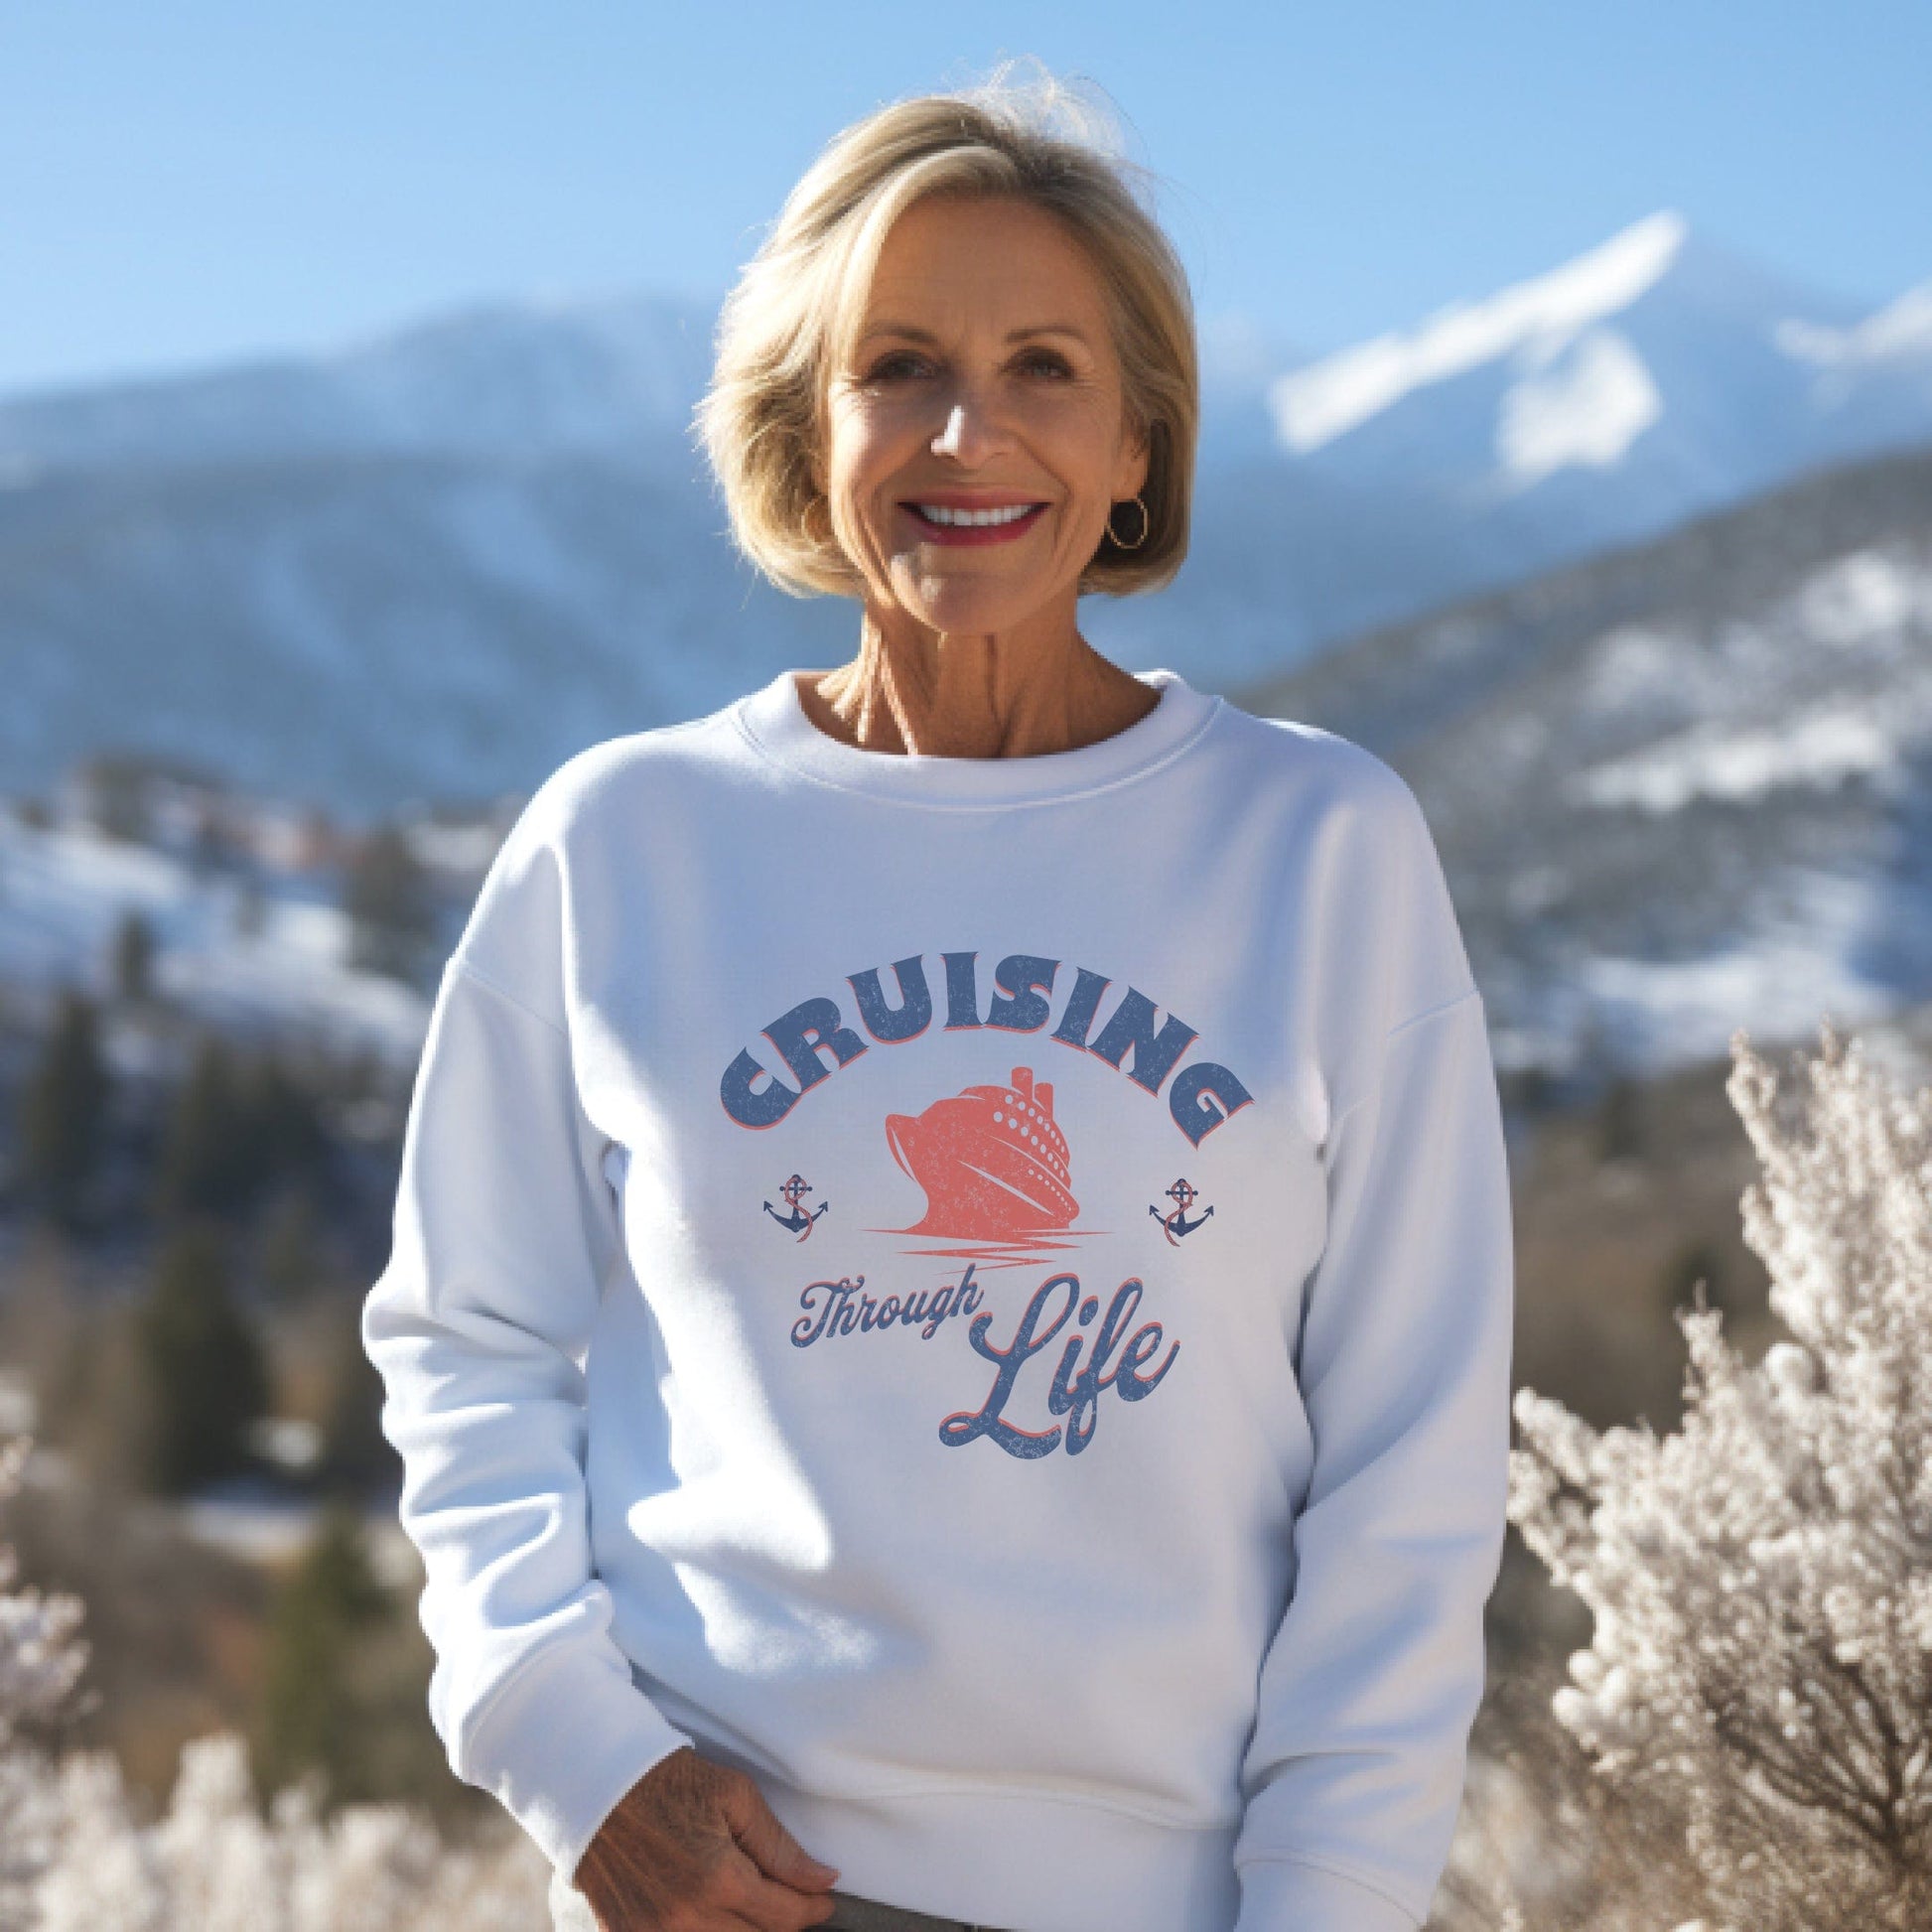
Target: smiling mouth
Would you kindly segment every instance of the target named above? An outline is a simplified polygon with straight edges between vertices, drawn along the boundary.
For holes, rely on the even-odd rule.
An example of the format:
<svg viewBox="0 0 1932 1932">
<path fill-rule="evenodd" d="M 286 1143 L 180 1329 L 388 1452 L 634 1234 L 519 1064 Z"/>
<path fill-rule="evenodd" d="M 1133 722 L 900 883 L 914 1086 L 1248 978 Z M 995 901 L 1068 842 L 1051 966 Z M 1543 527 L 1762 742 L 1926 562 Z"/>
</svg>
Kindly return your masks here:
<svg viewBox="0 0 1932 1932">
<path fill-rule="evenodd" d="M 914 523 L 934 541 L 943 544 L 972 544 L 1010 540 L 1034 527 L 1048 506 L 1043 502 L 971 509 L 908 500 L 899 504 Z"/>
</svg>

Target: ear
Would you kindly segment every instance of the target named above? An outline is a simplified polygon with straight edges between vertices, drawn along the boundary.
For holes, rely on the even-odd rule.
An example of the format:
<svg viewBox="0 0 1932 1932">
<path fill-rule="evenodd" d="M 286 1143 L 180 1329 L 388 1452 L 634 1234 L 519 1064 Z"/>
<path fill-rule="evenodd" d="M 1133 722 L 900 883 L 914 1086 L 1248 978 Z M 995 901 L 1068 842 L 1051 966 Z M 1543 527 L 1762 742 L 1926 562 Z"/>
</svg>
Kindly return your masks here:
<svg viewBox="0 0 1932 1932">
<path fill-rule="evenodd" d="M 1137 435 L 1130 431 L 1123 437 L 1121 455 L 1113 481 L 1112 497 L 1116 500 L 1127 500 L 1140 494 L 1147 483 L 1151 466 L 1151 438 L 1145 431 Z"/>
</svg>

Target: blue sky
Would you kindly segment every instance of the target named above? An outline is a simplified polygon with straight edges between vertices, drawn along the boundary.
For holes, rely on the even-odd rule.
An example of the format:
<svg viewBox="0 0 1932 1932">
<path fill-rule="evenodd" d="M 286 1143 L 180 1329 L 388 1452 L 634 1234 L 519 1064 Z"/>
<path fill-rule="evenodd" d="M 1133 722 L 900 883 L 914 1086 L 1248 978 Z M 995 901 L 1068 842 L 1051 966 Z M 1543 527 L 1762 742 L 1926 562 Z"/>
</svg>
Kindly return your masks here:
<svg viewBox="0 0 1932 1932">
<path fill-rule="evenodd" d="M 838 128 L 888 98 L 978 78 L 1001 56 L 1030 55 L 1101 85 L 1129 124 L 1131 152 L 1163 177 L 1162 210 L 1187 262 L 1203 316 L 1244 314 L 1300 349 L 1331 348 L 1551 266 L 1660 207 L 1808 283 L 1873 306 L 1932 276 L 1932 8 L 1923 0 L 1698 4 L 1698 0 L 1267 4 L 818 5 L 474 0 L 0 0 L 0 391 L 321 345 L 421 314 L 493 296 L 656 286 L 716 298 L 816 149 Z"/>
</svg>

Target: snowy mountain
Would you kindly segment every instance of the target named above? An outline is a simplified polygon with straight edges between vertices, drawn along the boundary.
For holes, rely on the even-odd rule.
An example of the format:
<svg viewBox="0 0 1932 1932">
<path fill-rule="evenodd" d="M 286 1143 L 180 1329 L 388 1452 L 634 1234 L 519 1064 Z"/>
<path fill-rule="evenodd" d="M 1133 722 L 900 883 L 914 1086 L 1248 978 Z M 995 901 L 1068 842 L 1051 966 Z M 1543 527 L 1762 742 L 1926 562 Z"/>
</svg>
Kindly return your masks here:
<svg viewBox="0 0 1932 1932">
<path fill-rule="evenodd" d="M 1121 606 L 1094 633 L 1126 661 L 1158 662 L 1169 639 L 1180 639 L 1224 683 L 1252 681 L 1354 633 L 1654 534 L 1831 464 L 1932 442 L 1932 282 L 1867 316 L 1855 305 L 1813 292 L 1693 232 L 1680 214 L 1664 209 L 1544 275 L 1443 310 L 1416 326 L 1257 378 L 1249 349 L 1244 398 L 1268 427 L 1225 411 L 1204 449 L 1194 555 L 1169 602 Z"/>
<path fill-rule="evenodd" d="M 1387 758 L 1416 787 L 1437 837 L 1495 1028 L 1499 1064 L 1660 1069 L 1725 1052 L 1730 1028 L 1744 1025 L 1757 1042 L 1814 1037 L 1822 1015 L 1847 1029 L 1914 1014 L 1932 1019 L 1932 451 L 1826 472 L 1653 541 L 1363 637 L 1289 676 L 1234 694 L 1251 710 L 1331 728 Z"/>
<path fill-rule="evenodd" d="M 310 358 L 271 359 L 196 373 L 0 400 L 0 476 L 18 484 L 48 472 L 193 468 L 323 458 L 494 453 L 532 458 L 586 451 L 653 458 L 682 447 L 691 408 L 709 376 L 713 312 L 707 305 L 664 296 L 485 306 L 345 345 L 335 352 Z"/>
<path fill-rule="evenodd" d="M 1610 1070 L 1660 1071 L 1723 1053 L 1731 1027 L 1744 1025 L 1757 1044 L 1812 1038 L 1821 1014 L 1849 1027 L 1918 1025 L 1932 1065 L 1932 451 L 1830 471 L 1654 540 L 1362 636 L 1290 675 L 1230 694 L 1250 710 L 1335 729 L 1390 759 L 1418 789 L 1449 873 L 1502 1066 L 1596 1077 Z M 252 909 L 230 874 L 197 867 L 192 852 L 115 843 L 74 824 L 39 826 L 0 811 L 0 992 L 105 981 L 117 919 L 136 907 L 159 935 L 158 983 L 215 1024 L 375 1050 L 402 1068 L 413 1062 L 429 1008 L 423 993 L 348 966 L 348 926 L 318 886 L 277 886 Z M 444 856 L 474 878 L 485 861 L 472 827 Z"/>
<path fill-rule="evenodd" d="M 0 650 L 12 673 L 0 689 L 0 761 L 10 789 L 45 788 L 77 754 L 127 745 L 214 767 L 245 787 L 320 802 L 358 822 L 411 798 L 480 799 L 533 783 L 589 742 L 692 715 L 768 678 L 785 658 L 830 664 L 845 656 L 843 607 L 791 604 L 734 562 L 717 508 L 690 483 L 621 457 L 572 453 L 526 457 L 464 453 L 319 456 L 49 475 L 0 496 Z"/>
<path fill-rule="evenodd" d="M 1667 209 L 1641 220 L 1560 268 L 1282 375 L 1269 394 L 1282 449 L 1320 473 L 1373 485 L 1397 476 L 1474 513 L 1503 514 L 1530 530 L 1585 519 L 1597 539 L 1663 527 L 1696 511 L 1854 455 L 1932 438 L 1932 283 L 1865 319 L 1693 233 L 1682 215 Z"/>
<path fill-rule="evenodd" d="M 183 758 L 362 819 L 414 797 L 524 790 L 586 742 L 707 711 L 789 665 L 832 664 L 851 654 L 855 612 L 845 601 L 787 599 L 736 558 L 689 427 L 709 366 L 711 308 L 667 297 L 480 309 L 315 355 L 0 402 L 0 759 L 10 789 L 48 786 L 76 756 L 118 744 Z M 1646 535 L 1847 457 L 1932 439 L 1932 284 L 1867 317 L 1725 253 L 1666 210 L 1544 276 L 1337 354 L 1310 359 L 1238 317 L 1203 325 L 1203 434 L 1192 552 L 1177 584 L 1157 599 L 1088 601 L 1087 633 L 1125 664 L 1169 664 L 1210 689 L 1260 679 L 1360 631 Z"/>
</svg>

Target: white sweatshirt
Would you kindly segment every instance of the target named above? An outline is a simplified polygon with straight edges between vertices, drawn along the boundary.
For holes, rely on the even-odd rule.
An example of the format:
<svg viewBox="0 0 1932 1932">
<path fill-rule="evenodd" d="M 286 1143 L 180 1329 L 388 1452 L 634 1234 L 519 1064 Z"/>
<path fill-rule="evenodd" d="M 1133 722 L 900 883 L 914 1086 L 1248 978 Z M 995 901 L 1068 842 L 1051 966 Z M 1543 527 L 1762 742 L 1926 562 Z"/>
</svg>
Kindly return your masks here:
<svg viewBox="0 0 1932 1932">
<path fill-rule="evenodd" d="M 753 1775 L 781 1821 L 856 1893 L 1020 1932 L 1413 1932 L 1447 1862 L 1484 1671 L 1483 1614 L 1504 1539 L 1513 1279 L 1509 1177 L 1484 1019 L 1431 835 L 1411 790 L 1385 762 L 1332 733 L 1253 716 L 1160 669 L 1158 706 L 1122 734 L 1073 751 L 1014 759 L 902 757 L 842 746 L 805 717 L 790 672 L 708 718 L 601 743 L 544 782 L 502 846 L 441 983 L 406 1133 L 392 1257 L 365 1302 L 363 1340 L 386 1381 L 385 1431 L 405 1461 L 402 1521 L 425 1559 L 432 1715 L 457 1775 L 493 1792 L 565 1874 L 632 1783 L 684 1741 Z"/>
</svg>

